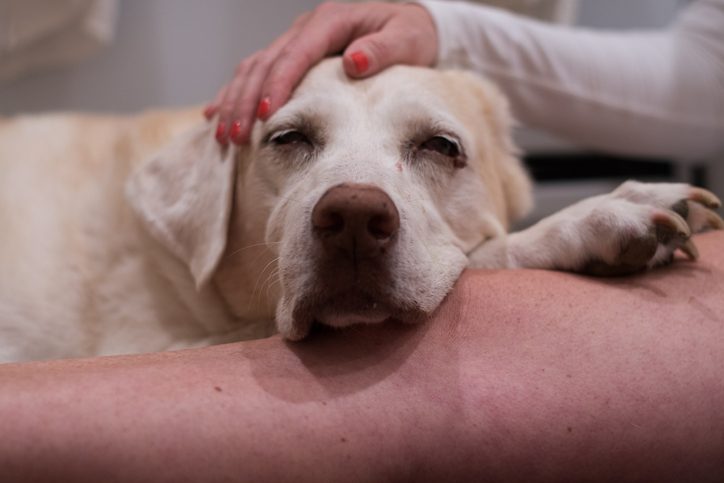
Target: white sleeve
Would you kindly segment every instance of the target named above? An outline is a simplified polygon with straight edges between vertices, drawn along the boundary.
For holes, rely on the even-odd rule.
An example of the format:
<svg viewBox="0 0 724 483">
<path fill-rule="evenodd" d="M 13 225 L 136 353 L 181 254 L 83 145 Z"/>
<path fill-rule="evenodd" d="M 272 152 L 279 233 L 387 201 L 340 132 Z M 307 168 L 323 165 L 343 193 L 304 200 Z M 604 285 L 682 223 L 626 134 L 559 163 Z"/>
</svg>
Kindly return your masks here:
<svg viewBox="0 0 724 483">
<path fill-rule="evenodd" d="M 442 68 L 462 68 L 474 70 L 494 80 L 510 99 L 514 115 L 521 121 L 591 147 L 617 153 L 695 160 L 724 152 L 724 0 L 701 0 L 692 3 L 669 29 L 659 31 L 619 32 L 557 26 L 519 17 L 497 9 L 454 2 L 420 1 L 431 14 L 437 27 L 439 41 L 438 66 Z"/>
</svg>

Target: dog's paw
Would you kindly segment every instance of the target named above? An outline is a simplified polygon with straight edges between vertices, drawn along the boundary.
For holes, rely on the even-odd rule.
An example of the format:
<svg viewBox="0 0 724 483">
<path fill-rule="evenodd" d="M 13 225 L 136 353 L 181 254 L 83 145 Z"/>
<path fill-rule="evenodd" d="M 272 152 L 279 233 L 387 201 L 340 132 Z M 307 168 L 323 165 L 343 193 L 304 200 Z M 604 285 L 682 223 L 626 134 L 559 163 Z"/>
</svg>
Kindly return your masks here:
<svg viewBox="0 0 724 483">
<path fill-rule="evenodd" d="M 589 200 L 587 214 L 582 221 L 582 237 L 588 241 L 584 263 L 580 270 L 585 273 L 602 276 L 621 275 L 633 273 L 645 268 L 650 268 L 671 262 L 675 251 L 679 249 L 692 259 L 698 258 L 698 250 L 690 238 L 691 234 L 707 229 L 724 229 L 724 221 L 712 210 L 721 206 L 720 200 L 709 191 L 684 184 L 656 183 L 650 184 L 628 181 L 618 188 L 611 194 Z"/>
</svg>

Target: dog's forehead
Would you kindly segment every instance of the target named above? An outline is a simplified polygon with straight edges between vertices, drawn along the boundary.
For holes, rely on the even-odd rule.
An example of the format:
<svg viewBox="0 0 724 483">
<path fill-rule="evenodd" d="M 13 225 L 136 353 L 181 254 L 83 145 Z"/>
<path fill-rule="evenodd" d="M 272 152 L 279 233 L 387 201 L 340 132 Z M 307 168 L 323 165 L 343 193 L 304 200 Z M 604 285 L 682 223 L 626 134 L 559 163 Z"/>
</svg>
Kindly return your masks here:
<svg viewBox="0 0 724 483">
<path fill-rule="evenodd" d="M 374 76 L 359 80 L 351 79 L 344 73 L 340 59 L 327 59 L 311 70 L 296 90 L 285 114 L 303 113 L 316 115 L 332 121 L 337 126 L 342 126 L 347 121 L 373 120 L 381 128 L 394 124 L 406 123 L 415 120 L 425 119 L 438 122 L 447 120 L 453 122 L 459 115 L 460 103 L 456 101 L 464 95 L 460 92 L 460 86 L 453 86 L 443 73 L 434 70 L 401 66 L 391 67 Z"/>
</svg>

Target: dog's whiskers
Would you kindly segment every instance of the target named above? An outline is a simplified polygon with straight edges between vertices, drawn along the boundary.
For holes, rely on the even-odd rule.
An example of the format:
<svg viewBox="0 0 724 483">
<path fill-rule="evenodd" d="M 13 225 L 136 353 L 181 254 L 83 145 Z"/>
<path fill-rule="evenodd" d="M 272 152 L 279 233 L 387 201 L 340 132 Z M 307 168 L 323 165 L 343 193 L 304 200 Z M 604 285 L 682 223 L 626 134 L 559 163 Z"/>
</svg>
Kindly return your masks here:
<svg viewBox="0 0 724 483">
<path fill-rule="evenodd" d="M 228 258 L 244 250 L 255 247 L 269 245 L 282 243 L 280 242 L 269 242 L 267 243 L 262 243 L 246 246 L 234 251 L 226 256 L 226 258 Z"/>
<path fill-rule="evenodd" d="M 310 192 L 309 190 L 305 189 L 302 187 L 302 183 L 300 181 L 291 191 L 293 192 L 297 190 L 301 191 L 305 194 L 309 194 Z M 289 197 L 281 196 L 280 194 L 279 198 L 298 203 L 302 204 L 302 201 Z"/>
<path fill-rule="evenodd" d="M 250 310 L 257 287 L 264 273 L 268 267 L 279 260 L 279 257 L 277 256 L 270 261 L 262 270 L 259 275 L 256 282 L 251 296 L 249 305 L 248 309 Z M 262 283 L 265 283 L 270 279 L 268 278 Z M 261 296 L 261 292 L 259 295 L 259 303 Z"/>
<path fill-rule="evenodd" d="M 298 203 L 303 203 L 299 200 L 288 197 L 282 196 L 280 194 L 279 198 Z"/>
<path fill-rule="evenodd" d="M 263 255 L 271 248 L 271 243 L 267 248 L 257 255 L 257 257 L 253 260 L 251 264 L 249 264 L 249 268 L 251 269 L 258 259 Z M 272 242 L 275 243 L 282 243 L 280 242 Z M 278 255 L 276 258 L 278 259 Z M 262 272 L 260 273 L 263 273 L 263 269 Z"/>
<path fill-rule="evenodd" d="M 302 182 L 299 182 L 295 187 L 295 189 L 298 189 L 304 192 L 306 193 L 304 194 L 309 194 L 310 192 L 310 191 L 306 189 L 302 186 Z"/>
<path fill-rule="evenodd" d="M 267 286 L 267 290 L 266 294 L 268 298 L 269 292 L 270 280 L 271 280 L 279 273 L 279 269 L 278 265 L 277 265 L 262 283 L 262 288 L 265 283 Z M 259 295 L 257 299 L 257 303 L 259 304 L 261 299 L 261 289 Z M 274 283 L 273 281 L 270 283 Z M 258 310 L 259 306 L 257 306 Z"/>
<path fill-rule="evenodd" d="M 278 275 L 280 270 L 278 265 L 272 272 L 264 283 L 268 283 L 266 282 L 275 277 L 277 278 L 267 285 L 266 297 L 267 301 L 267 308 L 270 313 L 271 311 L 270 301 L 271 299 L 269 293 L 271 287 L 280 282 Z M 260 302 L 260 296 L 259 299 Z"/>
</svg>

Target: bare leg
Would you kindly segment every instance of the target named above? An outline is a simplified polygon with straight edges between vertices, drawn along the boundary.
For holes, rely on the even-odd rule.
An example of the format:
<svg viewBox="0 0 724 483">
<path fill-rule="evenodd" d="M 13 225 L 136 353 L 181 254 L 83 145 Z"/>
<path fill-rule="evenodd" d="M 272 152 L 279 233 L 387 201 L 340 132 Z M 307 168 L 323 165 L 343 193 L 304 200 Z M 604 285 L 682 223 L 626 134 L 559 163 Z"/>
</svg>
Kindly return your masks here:
<svg viewBox="0 0 724 483">
<path fill-rule="evenodd" d="M 720 481 L 724 478 L 724 370 L 724 233 L 696 236 L 702 259 L 697 262 L 679 261 L 667 268 L 628 278 L 598 279 L 563 273 L 525 270 L 467 272 L 431 322 L 416 327 L 391 324 L 317 333 L 301 343 L 284 343 L 280 338 L 168 353 L 0 366 L 0 471 L 3 481 L 66 479 L 98 481 L 113 477 L 124 480 L 210 480 L 222 477 L 269 480 L 480 480 L 589 480 Z"/>
</svg>

